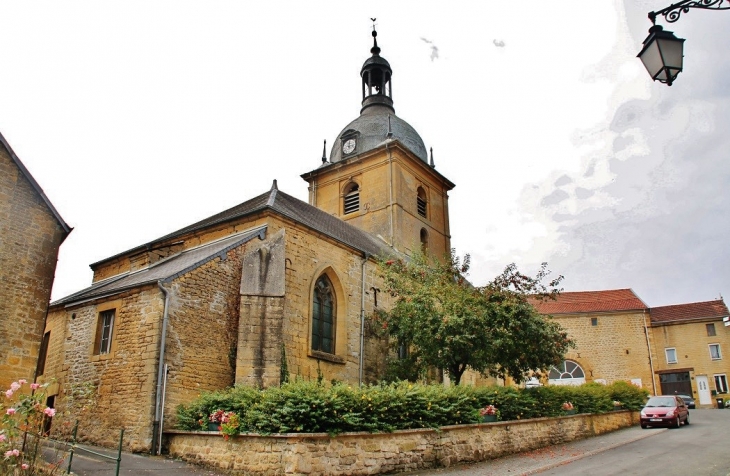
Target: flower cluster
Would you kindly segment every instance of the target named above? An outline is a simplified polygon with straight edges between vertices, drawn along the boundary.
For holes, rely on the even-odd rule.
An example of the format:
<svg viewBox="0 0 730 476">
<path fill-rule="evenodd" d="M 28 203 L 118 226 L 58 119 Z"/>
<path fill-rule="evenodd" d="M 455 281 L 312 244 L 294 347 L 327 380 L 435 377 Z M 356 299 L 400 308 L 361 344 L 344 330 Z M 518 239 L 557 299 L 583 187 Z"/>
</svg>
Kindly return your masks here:
<svg viewBox="0 0 730 476">
<path fill-rule="evenodd" d="M 209 421 L 212 423 L 217 423 L 224 424 L 228 423 L 231 418 L 235 415 L 235 412 L 230 411 L 226 412 L 220 409 L 215 410 L 217 411 L 212 412 L 209 416 Z"/>
<path fill-rule="evenodd" d="M 478 413 L 482 416 L 492 415 L 496 415 L 497 411 L 497 408 L 493 405 L 487 405 L 486 407 L 482 408 Z"/>
<path fill-rule="evenodd" d="M 0 461 L 0 474 L 16 474 L 18 469 L 23 470 L 25 474 L 37 474 L 41 467 L 36 467 L 36 462 L 41 458 L 37 445 L 26 445 L 25 450 L 21 449 L 29 436 L 37 438 L 45 436 L 45 430 L 48 419 L 55 416 L 56 410 L 43 404 L 45 397 L 43 390 L 45 385 L 30 383 L 24 379 L 20 379 L 11 383 L 8 389 L 3 392 L 5 398 L 0 398 Z"/>
<path fill-rule="evenodd" d="M 574 404 L 573 406 L 572 402 L 564 402 L 562 405 L 562 409 L 566 411 L 569 411 L 574 409 Z"/>
<path fill-rule="evenodd" d="M 613 401 L 613 405 L 616 407 L 622 406 L 622 403 L 619 401 Z"/>
</svg>

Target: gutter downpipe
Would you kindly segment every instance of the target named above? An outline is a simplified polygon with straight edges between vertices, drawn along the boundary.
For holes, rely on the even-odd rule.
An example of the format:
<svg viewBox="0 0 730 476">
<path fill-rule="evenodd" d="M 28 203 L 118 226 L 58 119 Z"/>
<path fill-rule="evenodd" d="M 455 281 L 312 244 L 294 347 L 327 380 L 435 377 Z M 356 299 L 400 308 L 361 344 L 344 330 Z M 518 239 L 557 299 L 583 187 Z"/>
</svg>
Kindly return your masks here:
<svg viewBox="0 0 730 476">
<path fill-rule="evenodd" d="M 646 322 L 646 315 L 647 311 L 644 311 L 643 315 L 643 319 L 645 335 L 647 344 L 647 347 L 649 355 L 649 359 L 651 375 L 653 394 L 657 396 L 656 387 L 654 369 L 653 363 L 652 352 L 649 340 L 649 336 L 648 329 Z"/>
<path fill-rule="evenodd" d="M 359 386 L 362 387 L 363 376 L 364 354 L 363 356 L 364 344 L 364 334 L 365 312 L 365 267 L 370 256 L 367 252 L 363 252 L 363 259 L 361 267 L 361 295 L 360 324 L 360 339 L 359 362 Z"/>
<path fill-rule="evenodd" d="M 392 164 L 393 160 L 392 156 L 392 152 L 389 147 L 390 144 L 386 144 L 386 150 L 388 151 L 389 173 L 389 204 L 390 212 L 389 216 L 390 226 L 390 246 L 395 249 L 395 245 L 394 241 L 395 239 L 394 230 L 394 210 L 393 187 L 393 173 Z"/>
<path fill-rule="evenodd" d="M 161 447 L 162 425 L 160 418 L 162 410 L 161 403 L 163 399 L 162 388 L 164 369 L 164 363 L 166 336 L 166 330 L 168 321 L 169 303 L 169 291 L 163 286 L 162 281 L 158 281 L 158 286 L 163 293 L 165 297 L 160 345 L 160 351 L 158 365 L 158 372 L 156 388 L 155 416 L 153 424 L 153 434 L 151 452 L 153 454 L 159 454 Z"/>
</svg>

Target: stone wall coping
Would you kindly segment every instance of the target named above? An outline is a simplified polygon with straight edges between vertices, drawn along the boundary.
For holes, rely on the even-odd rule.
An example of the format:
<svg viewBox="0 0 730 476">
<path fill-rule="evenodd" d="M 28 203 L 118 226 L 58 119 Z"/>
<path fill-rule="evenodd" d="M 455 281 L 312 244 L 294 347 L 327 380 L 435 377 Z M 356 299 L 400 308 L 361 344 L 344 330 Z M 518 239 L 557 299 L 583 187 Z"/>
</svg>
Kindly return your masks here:
<svg viewBox="0 0 730 476">
<path fill-rule="evenodd" d="M 581 414 L 565 415 L 554 417 L 544 417 L 515 420 L 509 420 L 485 423 L 472 423 L 444 426 L 437 428 L 422 428 L 398 430 L 391 432 L 346 432 L 333 435 L 326 433 L 293 433 L 275 434 L 241 433 L 234 436 L 238 437 L 261 438 L 296 439 L 329 439 L 350 437 L 374 436 L 408 434 L 435 433 L 440 433 L 445 431 L 479 427 L 500 427 L 512 425 L 522 425 L 558 419 L 569 419 L 589 416 L 606 415 L 602 414 L 579 413 Z M 175 434 L 182 435 L 198 435 L 217 436 L 222 433 L 218 431 L 195 431 L 174 429 L 164 430 L 164 434 L 171 435 Z M 630 410 L 620 410 L 607 413 L 617 413 L 630 412 Z"/>
</svg>

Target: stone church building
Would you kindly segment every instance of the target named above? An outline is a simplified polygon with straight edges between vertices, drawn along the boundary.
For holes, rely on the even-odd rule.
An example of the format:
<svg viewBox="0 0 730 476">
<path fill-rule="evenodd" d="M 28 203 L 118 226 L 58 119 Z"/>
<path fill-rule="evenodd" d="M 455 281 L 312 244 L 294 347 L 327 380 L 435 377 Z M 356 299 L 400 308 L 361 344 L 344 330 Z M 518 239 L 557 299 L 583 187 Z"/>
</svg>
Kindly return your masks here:
<svg viewBox="0 0 730 476">
<path fill-rule="evenodd" d="M 265 386 L 279 384 L 281 360 L 285 358 L 291 375 L 315 380 L 320 373 L 326 380 L 337 379 L 355 383 L 375 381 L 384 372 L 385 343 L 369 334 L 364 318 L 376 307 L 388 304 L 377 273 L 377 258 L 407 254 L 417 248 L 438 256 L 450 252 L 448 193 L 455 185 L 437 171 L 419 134 L 394 112 L 392 92 L 392 68 L 381 55 L 374 31 L 372 52 L 361 68 L 362 101 L 360 115 L 340 131 L 330 152 L 317 167 L 301 176 L 309 185 L 309 204 L 277 189 L 276 180 L 269 191 L 204 220 L 91 265 L 94 275 L 90 287 L 52 303 L 46 328 L 51 335 L 43 379 L 55 381 L 51 392 L 63 396 L 76 384 L 91 382 L 97 387 L 99 410 L 79 429 L 87 440 L 112 445 L 119 427 L 125 427 L 125 447 L 144 452 L 156 447 L 162 428 L 173 424 L 175 406 L 193 399 L 202 391 L 221 389 L 237 384 Z"/>
</svg>

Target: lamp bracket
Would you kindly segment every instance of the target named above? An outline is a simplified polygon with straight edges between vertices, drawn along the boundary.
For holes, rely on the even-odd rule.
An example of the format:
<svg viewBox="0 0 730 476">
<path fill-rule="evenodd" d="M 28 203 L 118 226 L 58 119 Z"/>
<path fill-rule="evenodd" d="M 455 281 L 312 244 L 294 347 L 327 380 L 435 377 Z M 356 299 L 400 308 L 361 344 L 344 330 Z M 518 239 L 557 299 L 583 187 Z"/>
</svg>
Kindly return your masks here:
<svg viewBox="0 0 730 476">
<path fill-rule="evenodd" d="M 730 1 L 720 0 L 684 0 L 671 5 L 661 10 L 654 12 L 650 12 L 648 15 L 653 24 L 655 24 L 656 17 L 660 15 L 663 16 L 666 22 L 671 23 L 678 21 L 683 13 L 687 13 L 691 9 L 722 10 L 730 10 Z"/>
</svg>

